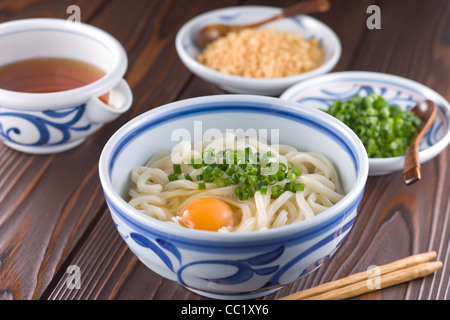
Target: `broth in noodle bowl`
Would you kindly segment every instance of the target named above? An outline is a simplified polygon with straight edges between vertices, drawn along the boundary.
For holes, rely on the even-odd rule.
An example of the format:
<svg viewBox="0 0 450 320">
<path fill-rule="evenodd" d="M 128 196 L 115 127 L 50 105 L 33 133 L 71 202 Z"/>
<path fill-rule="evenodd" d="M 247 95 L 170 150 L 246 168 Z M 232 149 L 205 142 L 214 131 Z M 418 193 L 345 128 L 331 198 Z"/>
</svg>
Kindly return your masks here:
<svg viewBox="0 0 450 320">
<path fill-rule="evenodd" d="M 156 154 L 145 165 L 133 169 L 131 173 L 132 186 L 129 191 L 129 205 L 156 219 L 184 227 L 223 232 L 240 232 L 265 230 L 284 226 L 311 218 L 337 203 L 345 195 L 336 169 L 330 160 L 319 154 L 311 152 L 302 152 L 293 147 L 285 145 L 270 145 L 263 141 L 253 138 L 237 138 L 233 133 L 214 137 L 213 141 L 205 141 L 195 144 L 184 140 L 174 147 L 172 151 Z M 193 221 L 188 220 L 194 216 L 212 228 L 195 228 Z M 211 179 L 207 179 L 207 170 L 217 174 Z M 205 154 L 213 157 L 205 159 Z M 218 223 L 219 227 L 211 227 Z M 199 204 L 192 208 L 194 203 Z"/>
</svg>

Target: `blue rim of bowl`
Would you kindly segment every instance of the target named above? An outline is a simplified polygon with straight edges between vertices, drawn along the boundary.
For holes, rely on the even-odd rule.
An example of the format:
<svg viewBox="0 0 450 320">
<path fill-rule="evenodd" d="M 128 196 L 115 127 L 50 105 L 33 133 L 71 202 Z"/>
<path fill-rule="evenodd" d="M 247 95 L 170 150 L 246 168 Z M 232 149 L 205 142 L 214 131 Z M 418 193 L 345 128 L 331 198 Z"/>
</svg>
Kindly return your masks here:
<svg viewBox="0 0 450 320">
<path fill-rule="evenodd" d="M 198 238 L 205 240 L 204 245 L 208 246 L 210 241 L 227 243 L 240 239 L 246 241 L 254 240 L 260 242 L 262 238 L 269 243 L 271 239 L 282 237 L 288 240 L 296 237 L 296 232 L 303 231 L 299 237 L 304 237 L 330 225 L 336 224 L 343 216 L 355 208 L 361 200 L 363 194 L 368 172 L 368 160 L 361 142 L 351 130 L 336 119 L 313 108 L 299 109 L 295 102 L 284 101 L 278 98 L 244 95 L 219 95 L 187 99 L 167 104 L 144 113 L 125 124 L 107 142 L 100 157 L 99 168 L 100 178 L 108 205 L 112 206 L 121 218 L 144 231 L 156 234 L 160 234 L 167 230 L 171 233 L 171 238 L 185 243 L 192 241 L 198 243 Z M 124 148 L 141 134 L 152 128 L 172 120 L 194 115 L 209 114 L 216 112 L 240 112 L 255 112 L 272 115 L 297 121 L 305 121 L 339 140 L 341 145 L 346 145 L 346 150 L 353 158 L 356 174 L 355 183 L 344 198 L 337 204 L 318 215 L 302 222 L 262 232 L 243 232 L 228 234 L 188 229 L 169 224 L 150 217 L 128 205 L 114 189 L 111 183 L 111 174 L 116 160 Z M 194 241 L 189 237 L 194 236 Z"/>
<path fill-rule="evenodd" d="M 308 15 L 298 15 L 290 18 L 297 24 L 301 24 L 301 19 L 308 19 L 319 25 L 331 35 L 331 41 L 335 43 L 334 50 L 329 60 L 317 68 L 301 74 L 286 77 L 272 78 L 248 78 L 240 76 L 223 73 L 205 66 L 197 61 L 186 53 L 184 42 L 185 37 L 190 37 L 191 29 L 198 25 L 206 17 L 232 10 L 252 9 L 257 10 L 273 10 L 273 14 L 279 13 L 282 9 L 278 7 L 264 6 L 251 6 L 230 7 L 213 10 L 199 15 L 186 22 L 177 33 L 175 41 L 176 49 L 182 61 L 193 68 L 195 68 L 213 77 L 218 77 L 226 81 L 227 83 L 232 84 L 238 81 L 251 81 L 257 84 L 269 84 L 274 81 L 290 84 L 327 72 L 333 68 L 337 63 L 341 55 L 342 49 L 341 43 L 336 33 L 328 26 L 322 22 Z"/>
</svg>

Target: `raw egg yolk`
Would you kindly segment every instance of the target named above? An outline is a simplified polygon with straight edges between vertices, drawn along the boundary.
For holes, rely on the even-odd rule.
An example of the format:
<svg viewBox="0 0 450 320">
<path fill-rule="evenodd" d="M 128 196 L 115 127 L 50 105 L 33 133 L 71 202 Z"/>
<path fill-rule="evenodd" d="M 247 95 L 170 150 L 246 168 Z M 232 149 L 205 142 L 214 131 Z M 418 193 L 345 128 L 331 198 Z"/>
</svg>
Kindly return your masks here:
<svg viewBox="0 0 450 320">
<path fill-rule="evenodd" d="M 181 220 L 181 224 L 187 228 L 211 231 L 217 231 L 223 227 L 228 227 L 233 225 L 233 212 L 228 204 L 220 200 L 212 198 L 204 198 L 195 200 L 186 205 L 180 212 Z"/>
</svg>

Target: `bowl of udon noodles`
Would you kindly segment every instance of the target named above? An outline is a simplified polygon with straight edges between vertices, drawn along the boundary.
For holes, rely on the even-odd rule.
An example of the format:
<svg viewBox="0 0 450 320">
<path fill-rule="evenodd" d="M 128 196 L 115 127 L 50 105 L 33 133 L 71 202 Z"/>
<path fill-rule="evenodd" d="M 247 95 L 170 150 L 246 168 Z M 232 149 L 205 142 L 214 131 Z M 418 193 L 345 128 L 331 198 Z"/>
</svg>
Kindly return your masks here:
<svg viewBox="0 0 450 320">
<path fill-rule="evenodd" d="M 313 271 L 331 258 L 352 228 L 364 190 L 368 172 L 368 158 L 363 145 L 354 133 L 341 122 L 319 110 L 277 98 L 255 95 L 227 94 L 193 98 L 169 103 L 146 112 L 129 121 L 114 133 L 104 147 L 99 160 L 99 174 L 106 201 L 118 232 L 138 259 L 154 272 L 181 285 L 202 296 L 217 299 L 253 299 L 269 294 Z"/>
</svg>

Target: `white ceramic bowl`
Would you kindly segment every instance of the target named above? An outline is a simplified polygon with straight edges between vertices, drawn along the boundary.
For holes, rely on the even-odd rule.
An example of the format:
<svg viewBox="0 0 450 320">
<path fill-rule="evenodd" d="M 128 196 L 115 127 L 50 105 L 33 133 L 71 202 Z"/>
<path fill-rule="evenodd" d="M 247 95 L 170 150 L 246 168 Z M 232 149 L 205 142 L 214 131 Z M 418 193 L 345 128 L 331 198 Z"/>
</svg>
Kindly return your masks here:
<svg viewBox="0 0 450 320">
<path fill-rule="evenodd" d="M 106 200 L 118 231 L 135 255 L 150 269 L 166 278 L 177 282 L 202 295 L 222 299 L 236 299 L 253 298 L 265 295 L 319 267 L 332 256 L 352 227 L 364 189 L 368 171 L 368 160 L 363 145 L 353 132 L 336 119 L 313 108 L 298 108 L 297 103 L 270 97 L 229 94 L 188 99 L 172 103 L 149 111 L 128 122 L 113 135 L 103 149 L 99 164 L 99 173 Z M 314 217 L 299 223 L 265 231 L 234 233 L 222 233 L 189 229 L 156 220 L 131 207 L 126 200 L 130 184 L 129 177 L 132 169 L 146 163 L 151 156 L 162 151 L 170 151 L 178 142 L 179 132 L 190 133 L 192 142 L 197 141 L 213 129 L 222 132 L 228 130 L 278 130 L 279 142 L 322 154 L 332 160 L 338 169 L 346 194 L 344 198 L 334 206 Z"/>
<path fill-rule="evenodd" d="M 389 103 L 405 110 L 409 110 L 422 100 L 429 99 L 437 103 L 438 113 L 434 123 L 421 142 L 419 156 L 420 162 L 423 163 L 437 156 L 450 143 L 450 106 L 446 99 L 433 90 L 417 82 L 398 76 L 374 72 L 354 71 L 332 73 L 314 78 L 291 87 L 281 95 L 282 99 L 299 102 L 302 106 L 310 106 L 320 109 L 326 109 L 336 100 L 346 100 L 356 94 L 364 96 L 373 92 L 383 96 Z M 387 158 L 369 158 L 369 176 L 388 174 L 403 169 L 404 156 Z"/>
<path fill-rule="evenodd" d="M 76 89 L 46 93 L 26 93 L 0 89 L 0 141 L 12 148 L 23 152 L 43 154 L 65 151 L 79 145 L 105 123 L 112 121 L 129 109 L 132 103 L 132 92 L 123 77 L 127 68 L 127 56 L 124 48 L 114 37 L 102 30 L 84 23 L 73 23 L 64 19 L 42 18 L 33 18 L 0 23 L 0 46 L 2 50 L 0 57 L 0 65 L 27 59 L 55 57 L 80 60 L 94 65 L 103 70 L 106 74 L 97 81 Z M 98 97 L 109 92 L 109 105 L 102 102 Z"/>
<path fill-rule="evenodd" d="M 263 6 L 239 6 L 214 10 L 200 15 L 187 22 L 179 31 L 176 37 L 176 50 L 181 60 L 189 70 L 199 77 L 217 85 L 226 91 L 233 93 L 241 93 L 267 95 L 278 95 L 294 84 L 314 76 L 326 73 L 333 69 L 341 56 L 341 45 L 338 37 L 330 28 L 318 20 L 306 15 L 300 15 L 271 22 L 260 28 L 273 28 L 280 31 L 287 31 L 304 35 L 307 39 L 312 38 L 319 39 L 325 52 L 325 63 L 318 68 L 299 75 L 272 79 L 266 79 L 248 78 L 224 73 L 211 69 L 196 61 L 196 57 L 202 52 L 196 42 L 196 36 L 201 28 L 211 24 L 245 24 L 260 21 L 282 12 L 280 8 Z"/>
</svg>

